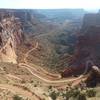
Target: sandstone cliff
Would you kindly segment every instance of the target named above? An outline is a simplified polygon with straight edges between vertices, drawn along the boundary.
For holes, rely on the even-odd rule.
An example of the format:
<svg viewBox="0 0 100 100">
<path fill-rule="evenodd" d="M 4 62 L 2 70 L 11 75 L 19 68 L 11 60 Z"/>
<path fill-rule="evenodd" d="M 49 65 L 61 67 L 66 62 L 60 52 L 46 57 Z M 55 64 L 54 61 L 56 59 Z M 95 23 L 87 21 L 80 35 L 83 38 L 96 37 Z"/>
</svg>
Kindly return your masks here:
<svg viewBox="0 0 100 100">
<path fill-rule="evenodd" d="M 23 32 L 21 28 L 21 24 L 19 20 L 20 19 L 13 16 L 6 16 L 2 18 L 0 22 L 0 30 L 1 28 L 0 33 L 0 61 L 3 62 L 8 62 L 17 63 L 16 46 L 20 44 L 22 40 L 22 36 Z"/>
<path fill-rule="evenodd" d="M 65 70 L 62 74 L 63 76 L 67 76 L 79 74 L 85 74 L 90 70 L 93 65 L 97 65 L 99 68 L 100 64 L 100 13 L 96 13 L 98 14 L 87 14 L 84 16 L 83 23 L 82 27 L 79 33 L 78 33 L 76 45 L 74 54 L 69 65 L 70 67 Z"/>
</svg>

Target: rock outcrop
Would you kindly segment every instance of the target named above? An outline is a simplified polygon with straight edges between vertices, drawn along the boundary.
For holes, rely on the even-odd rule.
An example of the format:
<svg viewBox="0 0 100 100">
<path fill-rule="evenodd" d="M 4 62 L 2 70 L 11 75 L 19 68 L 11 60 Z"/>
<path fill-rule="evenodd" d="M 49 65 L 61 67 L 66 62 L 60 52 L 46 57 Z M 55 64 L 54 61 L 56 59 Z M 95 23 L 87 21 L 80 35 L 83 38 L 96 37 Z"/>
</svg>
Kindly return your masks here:
<svg viewBox="0 0 100 100">
<path fill-rule="evenodd" d="M 22 41 L 23 36 L 22 38 L 23 32 L 21 26 L 21 24 L 19 20 L 20 19 L 13 16 L 8 16 L 6 14 L 4 18 L 3 16 L 0 22 L 0 61 L 3 62 L 8 62 L 17 63 L 17 59 L 16 50 L 17 45 L 19 45 Z"/>
<path fill-rule="evenodd" d="M 88 87 L 95 87 L 100 81 L 100 69 L 96 66 L 92 66 L 92 68 L 88 74 L 87 79 L 85 81 Z"/>
</svg>

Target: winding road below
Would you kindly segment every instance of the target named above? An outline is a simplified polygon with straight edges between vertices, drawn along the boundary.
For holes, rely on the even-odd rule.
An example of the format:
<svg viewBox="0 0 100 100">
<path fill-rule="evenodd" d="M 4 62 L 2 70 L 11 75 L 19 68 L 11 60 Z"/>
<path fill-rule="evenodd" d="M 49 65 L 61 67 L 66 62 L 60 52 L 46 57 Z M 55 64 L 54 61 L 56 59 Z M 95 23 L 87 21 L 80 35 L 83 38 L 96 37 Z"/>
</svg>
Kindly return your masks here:
<svg viewBox="0 0 100 100">
<path fill-rule="evenodd" d="M 50 84 L 59 84 L 60 85 L 62 83 L 66 83 L 75 81 L 83 78 L 85 76 L 83 75 L 78 76 L 80 77 L 70 79 L 66 78 L 67 79 L 61 79 L 60 75 L 58 74 L 52 74 L 46 71 L 39 66 L 35 65 L 34 64 L 35 67 L 29 65 L 29 63 L 28 63 L 26 58 L 28 57 L 29 53 L 33 52 L 32 51 L 37 49 L 38 47 L 38 43 L 37 41 L 35 46 L 36 47 L 34 47 L 25 54 L 24 62 L 26 63 L 19 63 L 18 65 L 21 67 L 25 68 L 33 75 L 42 81 L 47 83 Z M 56 79 L 52 79 L 54 76 L 55 78 Z M 43 75 L 44 73 L 44 77 Z M 53 77 L 51 78 L 49 77 Z"/>
<path fill-rule="evenodd" d="M 68 82 L 80 81 L 81 80 L 84 78 L 84 73 L 85 75 L 88 69 L 88 63 L 92 62 L 91 63 L 93 62 L 91 61 L 87 62 L 87 64 L 83 74 L 76 78 L 72 78 L 68 79 L 69 78 L 63 79 L 61 79 L 61 75 L 60 74 L 56 74 L 50 73 L 42 68 L 41 66 L 38 66 L 34 64 L 32 64 L 27 61 L 27 57 L 28 57 L 30 53 L 38 48 L 39 44 L 40 43 L 36 42 L 36 45 L 30 50 L 26 53 L 24 59 L 24 63 L 18 63 L 18 65 L 19 67 L 27 69 L 33 76 L 39 79 L 39 80 L 44 82 L 50 85 L 60 86 L 64 84 L 65 85 L 67 85 Z M 33 98 L 36 98 L 34 97 L 38 98 L 38 100 L 41 100 L 41 98 L 37 96 L 36 97 L 35 92 L 33 96 L 29 91 L 28 93 L 28 91 L 25 91 L 21 88 L 16 87 L 11 85 L 5 84 L 0 84 L 0 88 L 5 89 L 7 89 L 13 92 L 16 91 L 14 92 L 18 92 L 18 93 L 28 97 L 32 99 L 30 100 L 34 100 Z M 2 50 L 6 48 L 6 46 L 10 43 L 11 39 L 11 36 L 6 43 L 0 50 L 1 53 L 2 51 Z M 21 79 L 15 76 L 9 75 L 7 76 L 11 77 L 21 80 Z M 34 96 L 35 95 L 35 97 Z"/>
</svg>

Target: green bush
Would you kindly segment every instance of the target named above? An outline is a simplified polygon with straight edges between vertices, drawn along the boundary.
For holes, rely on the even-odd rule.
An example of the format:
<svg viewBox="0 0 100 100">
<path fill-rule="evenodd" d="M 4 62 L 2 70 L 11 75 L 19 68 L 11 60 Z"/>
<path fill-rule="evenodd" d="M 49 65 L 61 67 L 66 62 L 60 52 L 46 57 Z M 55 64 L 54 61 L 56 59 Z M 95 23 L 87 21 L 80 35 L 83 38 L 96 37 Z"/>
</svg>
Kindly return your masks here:
<svg viewBox="0 0 100 100">
<path fill-rule="evenodd" d="M 27 87 L 23 86 L 24 91 L 25 90 L 29 90 Z"/>
<path fill-rule="evenodd" d="M 78 90 L 74 90 L 72 94 L 72 97 L 77 97 L 80 93 L 80 91 Z"/>
<path fill-rule="evenodd" d="M 70 100 L 68 99 L 73 98 L 75 100 L 86 100 L 86 93 L 83 94 L 82 91 L 81 91 L 77 88 L 72 88 L 74 89 L 66 90 L 66 92 L 62 94 L 63 98 L 66 98 L 66 100 Z"/>
<path fill-rule="evenodd" d="M 33 79 L 32 81 L 31 79 L 30 83 L 34 83 Z"/>
<path fill-rule="evenodd" d="M 95 97 L 96 95 L 96 91 L 93 89 L 88 89 L 86 92 L 87 96 L 90 97 Z"/>
<path fill-rule="evenodd" d="M 70 100 L 68 99 L 75 100 L 88 100 L 85 98 L 90 97 L 95 97 L 96 96 L 96 92 L 95 89 L 91 88 L 83 88 L 82 91 L 79 87 L 75 87 L 73 88 L 70 87 L 65 90 L 67 91 L 62 91 L 61 95 L 62 94 L 61 96 L 65 99 L 63 100 Z"/>
<path fill-rule="evenodd" d="M 86 98 L 86 94 L 81 93 L 77 96 L 77 100 L 88 100 Z"/>
<path fill-rule="evenodd" d="M 24 84 L 25 82 L 25 80 L 22 80 L 21 83 Z"/>
<path fill-rule="evenodd" d="M 13 98 L 13 100 L 23 100 L 22 97 L 18 96 L 19 95 L 14 95 Z"/>
<path fill-rule="evenodd" d="M 37 84 L 34 84 L 34 87 L 37 87 Z"/>
<path fill-rule="evenodd" d="M 52 89 L 52 88 L 51 84 L 48 88 L 48 89 Z"/>
<path fill-rule="evenodd" d="M 70 97 L 72 97 L 72 92 L 71 91 L 67 91 L 65 95 L 66 100 L 69 100 Z"/>
<path fill-rule="evenodd" d="M 50 98 L 51 96 L 52 100 L 56 100 L 59 95 L 59 93 L 57 93 L 54 91 L 53 90 L 50 94 Z"/>
<path fill-rule="evenodd" d="M 68 99 L 73 96 L 73 90 L 69 90 L 68 92 L 67 89 L 65 93 L 62 93 L 63 98 L 66 98 L 66 100 L 70 100 Z"/>
</svg>

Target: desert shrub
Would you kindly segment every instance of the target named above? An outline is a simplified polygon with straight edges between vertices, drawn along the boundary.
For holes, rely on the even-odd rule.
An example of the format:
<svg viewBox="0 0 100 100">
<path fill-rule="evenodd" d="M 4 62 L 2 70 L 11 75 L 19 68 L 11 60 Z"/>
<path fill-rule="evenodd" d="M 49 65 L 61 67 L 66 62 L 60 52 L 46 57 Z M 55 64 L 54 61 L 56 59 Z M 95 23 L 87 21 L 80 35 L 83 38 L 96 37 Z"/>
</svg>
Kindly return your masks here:
<svg viewBox="0 0 100 100">
<path fill-rule="evenodd" d="M 27 87 L 23 86 L 24 91 L 25 90 L 29 90 Z"/>
<path fill-rule="evenodd" d="M 70 96 L 71 98 L 73 94 L 73 90 L 69 90 L 68 92 L 66 89 L 66 92 L 62 93 L 63 98 L 66 98 L 64 99 L 69 100 Z"/>
<path fill-rule="evenodd" d="M 53 91 L 48 95 L 53 99 L 51 100 L 56 100 L 59 95 L 59 93 L 57 93 L 54 91 Z"/>
<path fill-rule="evenodd" d="M 62 93 L 63 98 L 65 98 L 65 100 L 70 100 L 68 99 L 73 98 L 73 100 L 86 100 L 86 93 L 83 94 L 82 91 L 79 90 L 79 88 L 73 88 L 69 90 L 66 90 L 66 92 Z"/>
<path fill-rule="evenodd" d="M 37 84 L 34 84 L 34 87 L 37 87 Z"/>
<path fill-rule="evenodd" d="M 96 91 L 93 89 L 88 89 L 86 92 L 87 96 L 90 97 L 95 97 L 96 95 Z"/>
<path fill-rule="evenodd" d="M 13 98 L 13 100 L 23 100 L 22 97 L 18 96 L 19 95 L 14 95 Z"/>
<path fill-rule="evenodd" d="M 77 96 L 77 100 L 88 100 L 86 98 L 86 94 L 85 93 L 81 93 Z"/>
<path fill-rule="evenodd" d="M 71 100 L 69 99 L 74 100 L 87 100 L 87 97 L 95 97 L 96 95 L 96 91 L 93 89 L 85 89 L 81 90 L 80 88 L 76 87 L 73 88 L 69 87 L 69 88 L 63 91 L 57 92 L 53 91 L 49 91 L 50 93 L 50 95 L 49 96 L 53 99 L 51 100 L 56 100 L 58 96 L 62 96 L 64 99 L 65 100 Z M 52 89 L 51 85 L 49 88 Z"/>
<path fill-rule="evenodd" d="M 90 97 L 95 97 L 96 95 L 96 91 L 93 89 L 89 89 L 91 88 L 86 89 L 86 88 L 81 90 L 79 87 L 76 87 L 72 88 L 66 89 L 66 91 L 64 91 L 61 93 L 63 98 L 65 99 L 63 100 L 70 100 L 68 99 L 75 100 L 88 100 L 85 98 Z"/>
<path fill-rule="evenodd" d="M 72 96 L 72 92 L 70 91 L 69 91 L 67 92 L 66 92 L 65 96 L 66 100 L 70 100 L 68 99 Z"/>
<path fill-rule="evenodd" d="M 25 82 L 25 80 L 22 80 L 21 83 L 24 84 Z"/>
<path fill-rule="evenodd" d="M 80 91 L 78 90 L 74 90 L 72 93 L 72 97 L 77 97 L 80 93 Z"/>
<path fill-rule="evenodd" d="M 34 83 L 33 79 L 32 81 L 31 79 L 30 83 Z"/>
<path fill-rule="evenodd" d="M 51 84 L 48 88 L 48 89 L 52 89 L 52 88 Z"/>
</svg>

